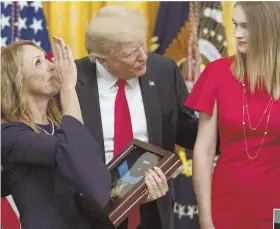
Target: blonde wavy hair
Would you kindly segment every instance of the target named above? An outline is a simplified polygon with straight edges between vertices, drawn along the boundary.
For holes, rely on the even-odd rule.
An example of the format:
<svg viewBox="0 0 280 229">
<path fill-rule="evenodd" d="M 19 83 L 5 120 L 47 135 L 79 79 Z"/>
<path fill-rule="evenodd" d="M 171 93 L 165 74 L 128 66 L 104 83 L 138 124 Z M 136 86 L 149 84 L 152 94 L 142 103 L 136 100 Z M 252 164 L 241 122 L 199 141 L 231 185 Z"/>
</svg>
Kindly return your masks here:
<svg viewBox="0 0 280 229">
<path fill-rule="evenodd" d="M 232 65 L 232 71 L 238 80 L 243 82 L 247 74 L 250 85 L 250 89 L 253 93 L 255 89 L 264 86 L 269 94 L 276 100 L 280 100 L 280 2 L 275 1 L 273 2 L 252 2 L 240 1 L 236 2 L 235 6 L 241 6 L 245 13 L 248 21 L 248 29 L 249 35 L 248 48 L 246 54 L 241 54 L 238 49 Z"/>
<path fill-rule="evenodd" d="M 22 122 L 26 124 L 31 127 L 34 131 L 39 132 L 38 127 L 32 119 L 32 115 L 27 105 L 27 96 L 24 85 L 24 79 L 21 73 L 22 65 L 23 61 L 22 54 L 22 47 L 25 45 L 31 45 L 45 52 L 35 43 L 32 41 L 26 40 L 16 42 L 5 47 L 1 51 L 1 118 L 2 122 Z M 57 128 L 60 124 L 61 120 L 61 113 L 59 112 L 55 98 L 51 98 L 48 104 L 47 111 L 47 116 L 54 124 Z"/>
</svg>

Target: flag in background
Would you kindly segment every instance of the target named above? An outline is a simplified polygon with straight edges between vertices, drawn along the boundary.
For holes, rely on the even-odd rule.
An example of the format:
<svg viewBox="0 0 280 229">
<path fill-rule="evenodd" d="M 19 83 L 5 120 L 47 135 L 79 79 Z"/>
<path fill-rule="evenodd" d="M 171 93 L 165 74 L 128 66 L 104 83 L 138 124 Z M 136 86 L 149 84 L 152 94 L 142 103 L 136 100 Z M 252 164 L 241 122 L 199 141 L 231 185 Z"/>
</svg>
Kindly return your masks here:
<svg viewBox="0 0 280 229">
<path fill-rule="evenodd" d="M 13 2 L 9 1 L 1 2 L 1 47 L 11 43 L 17 40 L 32 40 L 42 47 L 49 55 L 51 51 L 51 47 L 48 34 L 46 22 L 44 14 L 42 7 L 42 3 L 39 1 L 15 1 Z"/>
<path fill-rule="evenodd" d="M 160 2 L 158 13 L 155 26 L 153 38 L 152 51 L 159 54 L 168 56 L 178 62 L 183 58 L 187 57 L 187 51 L 188 45 L 187 41 L 188 33 L 188 24 L 187 26 L 189 7 L 189 2 Z"/>
<path fill-rule="evenodd" d="M 150 45 L 150 51 L 167 56 L 175 61 L 180 68 L 185 80 L 187 86 L 190 92 L 200 73 L 200 72 L 206 64 L 217 59 L 227 55 L 227 42 L 224 25 L 222 7 L 221 2 L 160 2 L 157 18 L 152 41 Z M 175 219 L 175 228 L 179 229 L 184 228 L 199 229 L 197 203 L 195 197 L 191 180 L 192 155 L 192 151 L 183 149 L 179 146 L 176 146 L 176 150 L 179 154 L 184 169 L 182 174 L 174 181 L 175 185 L 175 203 L 174 207 Z"/>
<path fill-rule="evenodd" d="M 208 64 L 208 63 L 225 56 L 227 56 L 227 42 L 224 24 L 222 6 L 222 2 L 200 2 L 201 6 L 198 35 L 199 41 L 199 49 L 201 56 L 203 66 Z"/>
<path fill-rule="evenodd" d="M 48 34 L 45 17 L 43 12 L 42 5 L 40 1 L 21 1 L 17 2 L 8 1 L 4 2 L 1 2 L 1 48 L 17 40 L 32 40 L 44 49 L 48 54 L 49 58 L 52 58 L 51 47 Z M 2 197 L 1 200 L 1 221 L 2 219 L 1 226 L 4 229 L 20 229 L 19 214 L 11 196 L 6 197 Z M 1 172 L 1 176 L 4 176 L 5 172 Z"/>
<path fill-rule="evenodd" d="M 19 229 L 21 228 L 19 218 L 19 214 L 15 204 L 11 196 L 7 196 L 9 197 L 2 197 L 1 200 L 1 228 L 4 229 Z"/>
<path fill-rule="evenodd" d="M 178 2 L 174 1 L 172 2 L 160 2 L 154 33 L 154 36 L 150 45 L 150 50 L 156 53 L 167 56 L 175 61 L 180 68 L 182 73 L 185 77 L 185 80 L 189 80 L 193 82 L 196 79 L 200 72 L 200 58 L 198 48 L 198 35 L 197 37 L 198 28 L 200 3 L 196 2 Z"/>
<path fill-rule="evenodd" d="M 156 53 L 170 57 L 180 66 L 182 74 L 184 75 L 188 85 L 190 83 L 189 89 L 191 90 L 191 88 L 198 77 L 201 69 L 210 62 L 222 57 L 227 56 L 227 52 L 228 44 L 225 29 L 223 15 L 222 3 L 210 1 L 211 2 L 160 2 L 154 33 L 150 47 L 150 50 Z"/>
<path fill-rule="evenodd" d="M 185 66 L 188 61 L 189 55 L 192 55 L 192 61 L 196 56 L 192 54 L 195 52 L 194 48 L 197 42 L 197 33 L 194 33 L 196 28 L 195 19 L 199 15 L 195 9 L 197 5 L 190 2 L 160 2 L 154 32 L 154 36 L 151 43 L 150 50 L 158 54 L 164 55 L 174 60 L 181 69 L 182 73 L 187 77 L 188 72 L 184 73 Z M 176 229 L 185 228 L 197 229 L 199 226 L 196 202 L 191 181 L 192 177 L 180 176 L 175 179 L 175 195 L 174 214 L 175 212 L 174 223 Z M 190 158 L 185 156 L 187 151 L 183 151 L 178 145 L 175 150 L 179 153 L 184 169 L 184 174 L 190 175 Z"/>
</svg>

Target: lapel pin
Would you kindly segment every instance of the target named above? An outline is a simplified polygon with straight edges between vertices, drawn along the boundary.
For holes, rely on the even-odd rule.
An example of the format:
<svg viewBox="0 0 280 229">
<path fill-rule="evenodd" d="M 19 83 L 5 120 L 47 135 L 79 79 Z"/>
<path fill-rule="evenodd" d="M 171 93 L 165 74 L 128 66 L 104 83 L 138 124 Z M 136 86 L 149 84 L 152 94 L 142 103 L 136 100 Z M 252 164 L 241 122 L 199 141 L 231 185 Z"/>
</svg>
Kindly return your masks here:
<svg viewBox="0 0 280 229">
<path fill-rule="evenodd" d="M 151 86 L 155 86 L 155 85 L 154 81 L 149 81 L 149 85 Z"/>
</svg>

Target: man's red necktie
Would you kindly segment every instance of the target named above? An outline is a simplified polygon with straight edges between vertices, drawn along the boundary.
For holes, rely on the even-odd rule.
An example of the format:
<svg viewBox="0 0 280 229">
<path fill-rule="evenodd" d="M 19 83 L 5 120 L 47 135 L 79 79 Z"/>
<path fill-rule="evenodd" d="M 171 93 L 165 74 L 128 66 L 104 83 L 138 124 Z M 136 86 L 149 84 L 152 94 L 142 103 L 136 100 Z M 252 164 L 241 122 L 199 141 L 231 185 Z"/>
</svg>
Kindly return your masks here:
<svg viewBox="0 0 280 229">
<path fill-rule="evenodd" d="M 133 133 L 131 120 L 129 108 L 125 93 L 125 89 L 126 81 L 122 80 L 117 81 L 118 90 L 115 101 L 115 110 L 114 133 L 114 154 L 113 152 L 114 157 L 118 155 L 126 146 L 128 144 L 133 140 Z M 137 227 L 140 223 L 140 211 L 139 206 L 137 206 L 129 212 L 128 223 L 128 229 L 136 229 Z"/>
</svg>

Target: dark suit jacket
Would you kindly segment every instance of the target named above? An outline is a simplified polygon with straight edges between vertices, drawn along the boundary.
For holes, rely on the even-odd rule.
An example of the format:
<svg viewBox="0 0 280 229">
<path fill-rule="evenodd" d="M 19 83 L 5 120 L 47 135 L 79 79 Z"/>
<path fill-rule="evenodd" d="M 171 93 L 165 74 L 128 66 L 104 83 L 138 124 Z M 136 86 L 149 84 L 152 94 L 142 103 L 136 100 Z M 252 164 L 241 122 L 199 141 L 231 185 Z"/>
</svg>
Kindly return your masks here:
<svg viewBox="0 0 280 229">
<path fill-rule="evenodd" d="M 150 54 L 147 63 L 147 70 L 144 76 L 140 77 L 140 83 L 147 122 L 148 134 L 150 143 L 168 150 L 173 151 L 176 143 L 188 149 L 192 149 L 196 138 L 198 121 L 192 111 L 183 106 L 188 93 L 184 80 L 175 62 L 166 57 L 154 54 Z M 105 161 L 104 142 L 101 119 L 97 80 L 96 73 L 96 65 L 90 61 L 87 57 L 76 61 L 78 73 L 78 82 L 76 88 L 82 111 L 84 123 L 92 134 L 101 147 L 103 160 Z M 157 201 L 157 205 L 161 220 L 163 229 L 174 229 L 173 214 L 173 203 L 174 189 L 172 180 L 168 182 L 170 190 L 167 195 Z"/>
</svg>

